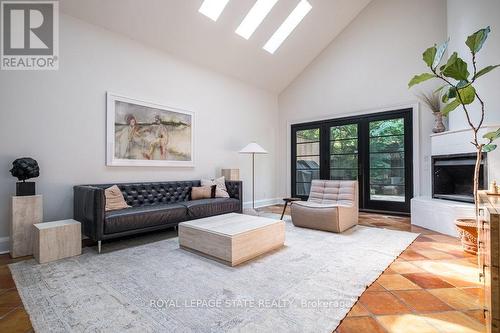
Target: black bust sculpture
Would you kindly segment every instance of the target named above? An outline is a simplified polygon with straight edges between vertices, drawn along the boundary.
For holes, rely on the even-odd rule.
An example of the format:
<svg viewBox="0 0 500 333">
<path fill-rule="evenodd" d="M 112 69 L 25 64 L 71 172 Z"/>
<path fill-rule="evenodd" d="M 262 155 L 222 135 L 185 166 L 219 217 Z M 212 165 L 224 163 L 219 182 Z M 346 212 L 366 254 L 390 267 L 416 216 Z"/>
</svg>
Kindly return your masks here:
<svg viewBox="0 0 500 333">
<path fill-rule="evenodd" d="M 35 195 L 35 182 L 26 182 L 27 179 L 35 178 L 39 176 L 39 166 L 36 160 L 27 157 L 15 159 L 12 164 L 13 166 L 10 172 L 14 177 L 18 178 L 19 182 L 16 183 L 16 196 L 26 196 Z"/>
</svg>

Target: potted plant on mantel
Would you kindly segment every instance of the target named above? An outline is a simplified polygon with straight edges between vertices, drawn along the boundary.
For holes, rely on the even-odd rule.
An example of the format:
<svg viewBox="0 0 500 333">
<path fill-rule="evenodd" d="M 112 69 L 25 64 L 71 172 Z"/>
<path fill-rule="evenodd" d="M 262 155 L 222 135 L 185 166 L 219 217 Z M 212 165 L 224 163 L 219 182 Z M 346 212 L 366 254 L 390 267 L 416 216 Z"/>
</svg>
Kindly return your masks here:
<svg viewBox="0 0 500 333">
<path fill-rule="evenodd" d="M 433 133 L 440 133 L 446 130 L 445 126 L 443 123 L 443 115 L 441 111 L 440 94 L 436 92 L 427 92 L 425 93 L 421 92 L 416 95 L 418 99 L 430 109 L 435 117 L 435 122 L 433 130 L 432 128 Z"/>
<path fill-rule="evenodd" d="M 469 72 L 468 64 L 458 56 L 457 52 L 453 52 L 444 65 L 439 66 L 448 46 L 448 40 L 440 45 L 435 45 L 425 50 L 422 58 L 431 71 L 413 77 L 408 84 L 409 88 L 422 82 L 432 79 L 440 79 L 444 84 L 435 91 L 443 93 L 442 102 L 446 104 L 442 111 L 443 115 L 446 116 L 458 108 L 464 112 L 469 126 L 473 133 L 472 144 L 476 150 L 476 161 L 474 171 L 474 187 L 473 192 L 475 208 L 475 220 L 470 221 L 474 224 L 468 228 L 476 231 L 476 238 L 479 218 L 479 200 L 478 195 L 480 164 L 483 152 L 491 152 L 498 146 L 492 142 L 500 137 L 500 129 L 486 133 L 480 139 L 479 132 L 483 125 L 485 114 L 485 104 L 475 87 L 477 80 L 500 66 L 500 64 L 487 66 L 479 70 L 477 68 L 476 56 L 483 46 L 491 30 L 488 26 L 468 36 L 465 43 L 469 48 L 471 55 L 472 73 Z M 480 106 L 480 114 L 479 121 L 475 122 L 471 117 L 471 104 L 476 101 Z M 467 238 L 465 226 L 460 228 L 460 224 L 464 222 L 470 224 L 470 222 L 457 220 L 457 226 L 461 229 L 462 239 Z M 470 252 L 474 252 L 470 245 L 463 243 L 464 249 Z M 476 252 L 478 245 L 474 243 Z"/>
</svg>

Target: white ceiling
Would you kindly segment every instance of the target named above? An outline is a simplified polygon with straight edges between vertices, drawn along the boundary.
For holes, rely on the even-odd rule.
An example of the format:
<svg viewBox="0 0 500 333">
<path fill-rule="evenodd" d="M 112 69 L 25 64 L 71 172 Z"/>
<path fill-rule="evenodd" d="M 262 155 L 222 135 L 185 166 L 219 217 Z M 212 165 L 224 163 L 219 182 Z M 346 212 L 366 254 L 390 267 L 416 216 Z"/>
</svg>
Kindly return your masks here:
<svg viewBox="0 0 500 333">
<path fill-rule="evenodd" d="M 274 92 L 281 92 L 359 13 L 371 0 L 309 0 L 313 8 L 290 36 L 274 54 L 270 54 L 261 48 L 298 3 L 300 0 L 280 0 L 248 41 L 234 32 L 256 0 L 231 0 L 216 23 L 198 12 L 202 0 L 60 0 L 61 11 L 67 14 L 126 36 L 194 63 Z"/>
</svg>

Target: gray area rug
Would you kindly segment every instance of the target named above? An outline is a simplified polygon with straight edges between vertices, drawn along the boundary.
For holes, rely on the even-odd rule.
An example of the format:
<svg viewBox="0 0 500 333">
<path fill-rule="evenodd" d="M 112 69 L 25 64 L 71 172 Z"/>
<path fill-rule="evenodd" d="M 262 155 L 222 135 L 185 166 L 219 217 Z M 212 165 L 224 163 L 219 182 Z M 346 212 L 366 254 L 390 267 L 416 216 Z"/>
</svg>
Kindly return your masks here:
<svg viewBox="0 0 500 333">
<path fill-rule="evenodd" d="M 32 260 L 16 263 L 9 266 L 22 299 L 36 332 L 282 332 L 332 332 L 363 292 L 418 235 L 412 233 L 358 226 L 342 234 L 337 234 L 294 227 L 288 220 L 286 228 L 286 246 L 282 249 L 233 268 L 180 249 L 176 238 L 154 240 L 142 245 L 134 244 L 135 240 L 106 244 L 107 253 L 99 254 L 87 247 L 81 256 L 41 265 Z"/>
</svg>

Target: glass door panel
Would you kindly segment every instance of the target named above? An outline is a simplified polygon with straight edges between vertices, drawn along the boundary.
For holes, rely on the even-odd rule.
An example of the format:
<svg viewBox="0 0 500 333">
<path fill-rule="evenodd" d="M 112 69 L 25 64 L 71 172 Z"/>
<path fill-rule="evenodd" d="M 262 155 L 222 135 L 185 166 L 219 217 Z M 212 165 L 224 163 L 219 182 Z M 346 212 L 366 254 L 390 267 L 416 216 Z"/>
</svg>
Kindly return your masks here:
<svg viewBox="0 0 500 333">
<path fill-rule="evenodd" d="M 405 213 L 410 212 L 410 200 L 413 194 L 412 152 L 412 109 L 402 109 L 379 113 L 292 125 L 291 148 L 291 194 L 306 200 L 309 196 L 311 180 L 316 179 L 347 180 L 357 180 L 359 185 L 359 208 L 363 210 Z"/>
<path fill-rule="evenodd" d="M 405 127 L 404 118 L 396 118 L 369 122 L 369 200 L 378 201 L 405 202 L 406 198 L 405 173 Z"/>
<path fill-rule="evenodd" d="M 348 124 L 346 125 L 334 126 L 330 127 L 330 141 L 329 145 L 330 151 L 330 172 L 329 176 L 331 180 L 358 180 L 358 124 Z"/>
<path fill-rule="evenodd" d="M 296 142 L 295 148 L 296 166 L 295 185 L 296 195 L 301 197 L 309 195 L 311 181 L 314 179 L 320 179 L 320 128 L 313 128 L 311 129 L 300 130 L 296 132 L 295 140 Z"/>
</svg>

